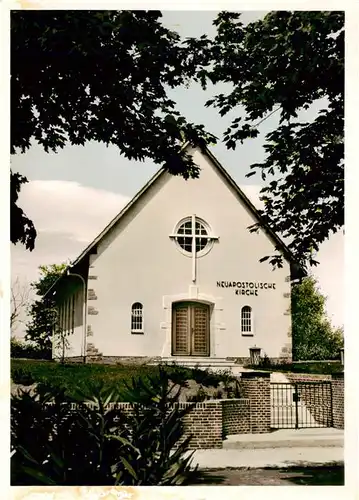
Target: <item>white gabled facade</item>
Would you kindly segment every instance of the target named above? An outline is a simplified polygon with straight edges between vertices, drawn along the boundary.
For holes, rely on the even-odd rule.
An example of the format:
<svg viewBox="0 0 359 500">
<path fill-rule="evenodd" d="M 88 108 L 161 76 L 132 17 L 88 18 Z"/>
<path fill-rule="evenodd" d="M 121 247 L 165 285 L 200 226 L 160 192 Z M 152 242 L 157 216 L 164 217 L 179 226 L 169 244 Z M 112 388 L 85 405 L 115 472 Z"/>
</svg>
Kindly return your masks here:
<svg viewBox="0 0 359 500">
<path fill-rule="evenodd" d="M 200 178 L 187 180 L 165 173 L 158 174 L 135 201 L 118 217 L 75 263 L 74 270 L 80 269 L 87 281 L 86 340 L 83 335 L 84 327 L 81 317 L 82 299 L 76 301 L 77 324 L 68 338 L 71 344 L 67 356 L 83 356 L 84 342 L 91 344 L 105 357 L 171 357 L 176 350 L 186 356 L 196 355 L 205 358 L 248 358 L 250 347 L 257 346 L 270 358 L 291 357 L 290 264 L 286 259 L 282 268 L 274 270 L 268 262 L 259 263 L 261 257 L 272 254 L 277 243 L 263 230 L 251 234 L 247 227 L 257 222 L 256 213 L 239 190 L 216 163 L 212 156 L 196 149 L 191 152 L 201 169 Z M 72 296 L 67 292 L 58 294 L 60 301 L 70 302 Z M 196 242 L 196 254 L 189 248 L 192 241 Z M 65 328 L 72 330 L 68 315 Z"/>
</svg>

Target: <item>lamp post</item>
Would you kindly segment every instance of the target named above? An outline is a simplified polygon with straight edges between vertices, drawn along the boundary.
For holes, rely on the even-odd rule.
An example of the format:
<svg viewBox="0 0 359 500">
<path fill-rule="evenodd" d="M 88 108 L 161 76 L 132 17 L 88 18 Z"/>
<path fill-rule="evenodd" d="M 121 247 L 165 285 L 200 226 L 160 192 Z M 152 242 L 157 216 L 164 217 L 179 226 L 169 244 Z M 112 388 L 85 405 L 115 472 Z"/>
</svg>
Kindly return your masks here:
<svg viewBox="0 0 359 500">
<path fill-rule="evenodd" d="M 83 344 L 82 348 L 83 352 L 83 362 L 86 363 L 86 346 L 87 328 L 86 321 L 87 317 L 86 312 L 86 283 L 82 275 L 75 273 L 71 273 L 68 269 L 67 271 L 67 275 L 79 278 L 81 280 L 83 287 Z"/>
<path fill-rule="evenodd" d="M 255 346 L 250 348 L 249 347 L 250 355 L 250 361 L 251 365 L 259 365 L 260 356 L 261 348 Z"/>
</svg>

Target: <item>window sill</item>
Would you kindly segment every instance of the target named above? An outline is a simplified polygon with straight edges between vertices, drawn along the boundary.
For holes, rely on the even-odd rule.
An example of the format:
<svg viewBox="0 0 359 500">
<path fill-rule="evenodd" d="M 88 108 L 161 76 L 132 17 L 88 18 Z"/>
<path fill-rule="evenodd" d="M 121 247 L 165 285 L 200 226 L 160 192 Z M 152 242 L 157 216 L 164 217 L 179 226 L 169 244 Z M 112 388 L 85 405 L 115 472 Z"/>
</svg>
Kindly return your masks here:
<svg viewBox="0 0 359 500">
<path fill-rule="evenodd" d="M 136 331 L 136 330 L 132 331 L 131 330 L 131 334 L 136 335 L 138 334 L 143 335 L 144 333 L 144 332 L 142 329 L 141 331 L 139 330 Z"/>
<path fill-rule="evenodd" d="M 252 337 L 255 335 L 252 333 L 242 333 L 241 336 L 244 337 Z"/>
</svg>

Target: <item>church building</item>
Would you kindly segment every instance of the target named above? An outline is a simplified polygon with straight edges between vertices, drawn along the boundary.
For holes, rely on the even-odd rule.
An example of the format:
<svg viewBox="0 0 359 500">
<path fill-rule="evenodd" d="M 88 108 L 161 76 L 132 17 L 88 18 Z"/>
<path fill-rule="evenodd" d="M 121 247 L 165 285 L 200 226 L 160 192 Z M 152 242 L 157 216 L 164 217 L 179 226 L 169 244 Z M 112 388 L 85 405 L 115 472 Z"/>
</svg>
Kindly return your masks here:
<svg viewBox="0 0 359 500">
<path fill-rule="evenodd" d="M 153 177 L 68 268 L 47 294 L 55 299 L 58 307 L 60 327 L 66 335 L 66 357 L 79 361 L 113 363 L 125 360 L 194 362 L 208 366 L 222 360 L 235 360 L 240 363 L 249 357 L 249 348 L 260 348 L 261 356 L 277 359 L 291 359 L 291 281 L 298 269 L 285 245 L 267 226 L 251 234 L 247 228 L 259 221 L 260 216 L 253 205 L 209 150 L 187 147 L 201 170 L 199 178 L 186 180 L 160 169 Z M 273 254 L 276 250 L 283 254 L 283 268 L 273 269 L 269 261 L 259 262 L 262 257 Z M 54 335 L 53 356 L 58 357 L 65 344 Z"/>
</svg>

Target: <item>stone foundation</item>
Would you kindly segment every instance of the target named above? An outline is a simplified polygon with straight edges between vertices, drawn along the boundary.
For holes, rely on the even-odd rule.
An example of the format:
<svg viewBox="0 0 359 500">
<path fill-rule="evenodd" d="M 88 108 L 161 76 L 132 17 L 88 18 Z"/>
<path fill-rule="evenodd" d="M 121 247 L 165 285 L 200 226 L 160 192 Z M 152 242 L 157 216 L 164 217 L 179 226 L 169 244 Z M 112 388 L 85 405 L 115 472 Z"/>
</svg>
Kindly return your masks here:
<svg viewBox="0 0 359 500">
<path fill-rule="evenodd" d="M 93 348 L 87 351 L 86 362 L 87 363 L 105 364 L 112 365 L 120 364 L 131 365 L 138 365 L 147 364 L 154 361 L 158 361 L 162 358 L 156 357 L 152 357 L 140 356 L 136 357 L 108 356 L 103 356 L 101 353 L 95 352 Z M 73 363 L 83 363 L 83 356 L 75 356 L 66 358 L 66 362 Z"/>
<path fill-rule="evenodd" d="M 292 363 L 292 358 L 289 354 L 285 357 L 271 357 L 265 358 L 273 365 L 284 364 L 288 364 Z M 250 365 L 251 361 L 250 357 L 226 357 L 226 360 L 235 362 L 237 364 L 243 366 Z M 260 359 L 263 361 L 263 358 Z"/>
</svg>

